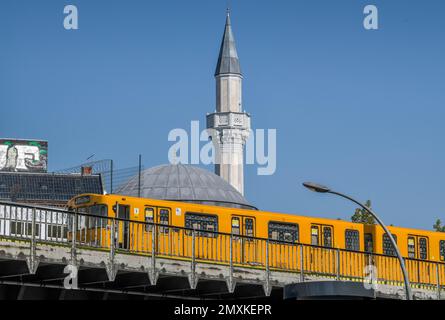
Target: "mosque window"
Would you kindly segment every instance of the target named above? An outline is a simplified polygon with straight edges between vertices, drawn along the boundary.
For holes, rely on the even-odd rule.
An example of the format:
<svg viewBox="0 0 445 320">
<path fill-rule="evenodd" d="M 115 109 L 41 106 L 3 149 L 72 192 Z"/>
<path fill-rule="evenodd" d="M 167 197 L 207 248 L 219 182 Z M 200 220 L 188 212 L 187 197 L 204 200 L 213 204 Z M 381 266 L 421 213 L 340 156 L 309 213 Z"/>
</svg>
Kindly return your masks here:
<svg viewBox="0 0 445 320">
<path fill-rule="evenodd" d="M 359 243 L 359 231 L 355 230 L 346 230 L 345 233 L 345 246 L 346 250 L 357 251 L 361 250 L 360 249 Z"/>
<path fill-rule="evenodd" d="M 299 238 L 299 228 L 298 224 L 289 224 L 273 222 L 269 222 L 269 239 L 273 240 L 293 243 L 298 242 Z"/>
<path fill-rule="evenodd" d="M 185 218 L 185 227 L 189 229 L 198 230 L 196 235 L 202 237 L 217 237 L 218 227 L 218 217 L 213 215 L 206 214 L 186 213 Z M 193 233 L 189 230 L 186 234 L 190 235 Z M 212 231 L 210 232 L 204 232 L 206 231 Z"/>
</svg>

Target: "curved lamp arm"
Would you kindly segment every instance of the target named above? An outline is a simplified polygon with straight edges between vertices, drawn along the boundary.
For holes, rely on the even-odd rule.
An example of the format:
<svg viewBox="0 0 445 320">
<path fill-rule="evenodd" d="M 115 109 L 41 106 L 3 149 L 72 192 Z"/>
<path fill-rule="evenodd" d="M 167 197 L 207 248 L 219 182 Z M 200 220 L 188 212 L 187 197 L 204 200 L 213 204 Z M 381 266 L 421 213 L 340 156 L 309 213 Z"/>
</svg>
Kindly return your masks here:
<svg viewBox="0 0 445 320">
<path fill-rule="evenodd" d="M 388 236 L 392 244 L 392 245 L 396 252 L 397 257 L 400 263 L 404 279 L 406 295 L 406 300 L 412 300 L 413 298 L 410 284 L 403 257 L 401 255 L 398 247 L 393 236 L 389 231 L 383 222 L 372 210 L 356 200 L 344 194 L 334 191 L 330 190 L 325 193 L 330 193 L 344 198 L 351 201 L 359 206 L 365 210 L 374 217 L 374 218 L 384 230 Z"/>
</svg>

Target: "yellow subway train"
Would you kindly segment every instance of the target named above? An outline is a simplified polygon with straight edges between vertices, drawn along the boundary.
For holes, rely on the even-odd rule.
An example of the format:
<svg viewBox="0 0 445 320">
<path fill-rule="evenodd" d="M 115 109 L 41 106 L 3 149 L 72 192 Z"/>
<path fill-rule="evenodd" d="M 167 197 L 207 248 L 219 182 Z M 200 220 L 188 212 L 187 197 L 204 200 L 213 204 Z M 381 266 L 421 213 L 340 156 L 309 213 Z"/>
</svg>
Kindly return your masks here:
<svg viewBox="0 0 445 320">
<path fill-rule="evenodd" d="M 329 277 L 334 276 L 346 279 L 364 279 L 366 266 L 375 265 L 379 280 L 388 283 L 396 282 L 401 283 L 403 279 L 391 242 L 380 226 L 355 223 L 346 221 L 263 211 L 140 198 L 117 195 L 84 194 L 71 199 L 68 204 L 69 210 L 78 213 L 78 219 L 70 234 L 82 243 L 93 244 L 100 248 L 122 250 L 149 255 L 153 253 L 173 259 L 196 259 L 212 263 L 231 263 L 249 268 L 265 268 L 286 272 L 301 272 Z M 445 286 L 445 233 L 389 226 L 389 231 L 394 235 L 402 255 L 405 259 L 411 282 L 422 285 Z"/>
</svg>

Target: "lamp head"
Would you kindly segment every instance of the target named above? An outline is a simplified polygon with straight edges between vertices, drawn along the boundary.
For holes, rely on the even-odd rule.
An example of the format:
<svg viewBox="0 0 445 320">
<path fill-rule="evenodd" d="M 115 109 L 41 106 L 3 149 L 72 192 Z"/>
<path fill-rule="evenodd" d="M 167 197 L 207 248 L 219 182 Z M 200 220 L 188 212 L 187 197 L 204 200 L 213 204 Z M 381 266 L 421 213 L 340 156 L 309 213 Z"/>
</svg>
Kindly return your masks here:
<svg viewBox="0 0 445 320">
<path fill-rule="evenodd" d="M 314 192 L 321 193 L 327 193 L 331 191 L 328 187 L 318 184 L 311 182 L 305 182 L 304 181 L 303 186 L 310 190 Z"/>
</svg>

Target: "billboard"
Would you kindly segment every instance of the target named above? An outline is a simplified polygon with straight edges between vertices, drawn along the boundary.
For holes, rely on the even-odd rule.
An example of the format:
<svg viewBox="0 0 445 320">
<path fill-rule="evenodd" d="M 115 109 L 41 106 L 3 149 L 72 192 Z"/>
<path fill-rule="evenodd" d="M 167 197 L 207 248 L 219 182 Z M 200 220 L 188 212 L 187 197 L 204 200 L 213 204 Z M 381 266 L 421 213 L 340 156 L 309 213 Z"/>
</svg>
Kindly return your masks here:
<svg viewBox="0 0 445 320">
<path fill-rule="evenodd" d="M 0 139 L 0 171 L 15 172 L 47 172 L 48 156 L 48 142 L 46 141 L 27 140 L 7 139 Z"/>
</svg>

